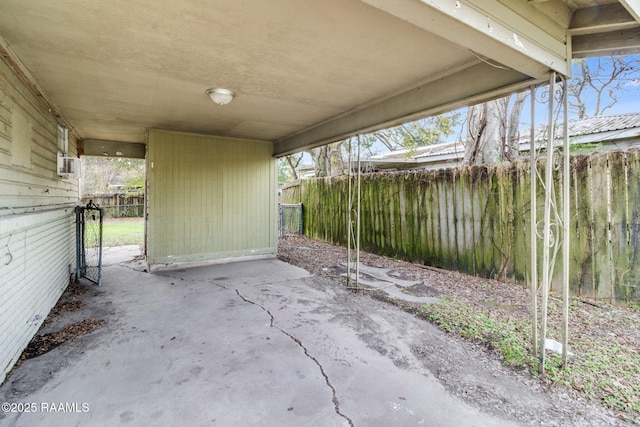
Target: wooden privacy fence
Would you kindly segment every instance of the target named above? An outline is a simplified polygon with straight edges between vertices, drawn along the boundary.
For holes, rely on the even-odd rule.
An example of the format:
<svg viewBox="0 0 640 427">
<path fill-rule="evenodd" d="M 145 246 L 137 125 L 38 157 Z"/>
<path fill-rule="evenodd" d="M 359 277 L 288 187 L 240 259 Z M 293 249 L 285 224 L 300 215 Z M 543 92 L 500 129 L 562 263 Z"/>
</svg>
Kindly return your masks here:
<svg viewBox="0 0 640 427">
<path fill-rule="evenodd" d="M 81 198 L 82 205 L 86 205 L 91 199 L 95 205 L 104 208 L 106 217 L 114 218 L 129 217 L 142 217 L 144 214 L 144 193 L 107 193 L 103 194 L 86 195 Z"/>
<path fill-rule="evenodd" d="M 529 276 L 530 218 L 530 176 L 528 162 L 510 164 L 466 167 L 436 170 L 365 174 L 361 177 L 361 245 L 364 250 L 410 261 L 505 280 L 526 281 Z M 640 302 L 640 150 L 575 156 L 571 160 L 571 201 L 570 287 L 573 294 L 606 301 Z M 304 233 L 310 237 L 346 246 L 348 184 L 347 177 L 304 180 L 283 190 L 281 201 L 289 203 L 304 203 Z M 562 207 L 562 172 L 557 169 L 555 175 L 555 192 Z M 538 184 L 537 217 L 543 218 L 544 189 Z M 560 290 L 562 271 L 560 257 L 557 262 L 552 286 Z M 539 172 L 544 176 L 544 162 L 539 161 Z M 556 231 L 554 238 L 561 239 Z"/>
</svg>

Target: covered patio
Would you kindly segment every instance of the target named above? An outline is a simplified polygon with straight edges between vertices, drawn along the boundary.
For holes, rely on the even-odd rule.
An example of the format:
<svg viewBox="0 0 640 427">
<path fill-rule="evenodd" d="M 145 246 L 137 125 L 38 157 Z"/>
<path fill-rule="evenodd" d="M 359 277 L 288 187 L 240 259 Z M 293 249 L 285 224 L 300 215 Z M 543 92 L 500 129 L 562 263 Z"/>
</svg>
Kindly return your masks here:
<svg viewBox="0 0 640 427">
<path fill-rule="evenodd" d="M 516 378 L 496 361 L 482 356 L 483 352 L 392 305 L 334 286 L 304 270 L 276 260 L 261 260 L 148 274 L 133 248 L 107 249 L 104 287 L 92 287 L 83 298 L 85 308 L 64 314 L 41 332 L 53 331 L 86 315 L 106 322 L 93 333 L 21 364 L 0 390 L 0 401 L 16 404 L 34 403 L 36 410 L 2 411 L 0 424 L 18 426 L 188 425 L 193 426 L 466 426 L 565 425 L 598 426 L 616 423 L 610 416 L 539 388 L 535 382 Z M 473 399 L 465 394 L 473 389 Z"/>
<path fill-rule="evenodd" d="M 4 249 L 0 272 L 0 380 L 5 378 L 72 278 L 76 263 L 74 209 L 79 202 L 78 180 L 58 166 L 84 155 L 147 159 L 145 261 L 155 270 L 174 269 L 164 275 L 146 275 L 126 265 L 110 265 L 104 273 L 104 298 L 113 302 L 112 334 L 97 333 L 95 342 L 79 358 L 65 360 L 78 376 L 63 375 L 29 398 L 89 400 L 92 412 L 61 417 L 89 416 L 89 424 L 103 425 L 104 420 L 141 423 L 167 416 L 166 424 L 230 424 L 235 412 L 250 418 L 302 416 L 293 426 L 307 421 L 369 424 L 365 414 L 374 411 L 383 426 L 401 416 L 460 425 L 463 418 L 487 426 L 498 422 L 446 396 L 428 376 L 411 376 L 361 344 L 340 320 L 344 309 L 331 301 L 347 302 L 353 297 L 342 291 L 318 291 L 305 273 L 271 260 L 276 256 L 276 158 L 368 131 L 478 103 L 547 81 L 551 73 L 569 75 L 572 57 L 639 52 L 640 10 L 636 0 L 485 1 L 419 0 L 200 1 L 160 2 L 147 0 L 115 2 L 4 0 L 0 7 L 0 244 Z M 266 370 L 291 378 L 268 365 L 306 365 L 299 391 L 315 390 L 314 404 L 292 400 L 294 383 L 283 381 L 277 394 L 253 380 L 253 353 L 262 355 Z M 396 329 L 395 319 L 380 326 L 390 343 L 401 342 L 408 330 L 420 340 L 426 326 Z M 236 94 L 229 105 L 213 105 L 206 92 L 220 87 Z M 427 407 L 404 405 L 416 398 L 422 392 L 444 418 L 427 418 Z M 266 261 L 185 271 L 175 269 L 241 259 Z M 230 350 L 243 355 L 239 377 L 224 365 Z M 42 414 L 8 415 L 13 423 L 37 424 Z M 373 394 L 371 406 L 353 407 L 349 396 Z M 251 400 L 258 394 L 277 399 L 257 409 Z M 293 336 L 298 338 L 318 361 L 311 360 Z M 310 319 L 296 323 L 297 313 L 308 313 Z M 311 334 L 288 336 L 291 327 Z M 278 351 L 291 351 L 291 359 L 282 359 Z M 232 381 L 217 382 L 220 375 L 231 375 Z M 136 412 L 141 398 L 145 416 Z M 323 380 L 323 368 L 333 387 Z"/>
</svg>

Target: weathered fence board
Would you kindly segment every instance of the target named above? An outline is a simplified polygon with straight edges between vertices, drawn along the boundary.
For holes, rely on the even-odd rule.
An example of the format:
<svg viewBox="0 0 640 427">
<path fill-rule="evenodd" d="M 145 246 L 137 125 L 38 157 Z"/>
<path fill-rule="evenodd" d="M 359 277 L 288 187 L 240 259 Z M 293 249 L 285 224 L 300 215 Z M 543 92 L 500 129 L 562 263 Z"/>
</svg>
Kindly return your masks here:
<svg viewBox="0 0 640 427">
<path fill-rule="evenodd" d="M 96 194 L 83 196 L 80 204 L 85 205 L 91 200 L 97 205 L 105 209 L 105 216 L 113 218 L 128 217 L 142 217 L 144 214 L 144 194 L 140 193 L 110 193 L 106 194 Z"/>
<path fill-rule="evenodd" d="M 481 276 L 525 282 L 530 276 L 530 193 L 531 179 L 528 162 L 506 165 L 479 166 L 431 171 L 414 171 L 363 175 L 361 194 L 361 245 L 364 250 L 414 262 L 462 271 Z M 609 301 L 640 302 L 640 150 L 574 156 L 571 160 L 571 197 L 570 286 L 573 294 Z M 317 239 L 345 245 L 347 240 L 347 218 L 348 182 L 346 177 L 307 180 L 284 189 L 281 201 L 289 203 L 303 203 L 305 215 L 303 221 L 305 234 Z M 541 234 L 541 222 L 544 212 L 544 189 L 538 180 L 537 193 L 538 234 Z M 558 197 L 558 210 L 562 209 L 562 170 L 554 170 L 554 191 Z M 558 256 L 552 286 L 560 287 L 562 263 Z M 553 239 L 562 239 L 559 226 L 553 228 Z M 541 265 L 542 244 L 539 240 L 537 255 Z M 540 176 L 544 176 L 544 163 L 539 161 Z"/>
</svg>

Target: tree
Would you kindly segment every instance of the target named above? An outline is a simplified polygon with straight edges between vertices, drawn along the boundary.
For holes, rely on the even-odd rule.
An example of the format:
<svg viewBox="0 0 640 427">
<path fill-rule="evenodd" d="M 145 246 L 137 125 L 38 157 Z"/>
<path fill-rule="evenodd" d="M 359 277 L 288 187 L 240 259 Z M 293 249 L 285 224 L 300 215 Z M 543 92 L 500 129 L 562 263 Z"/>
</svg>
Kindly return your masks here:
<svg viewBox="0 0 640 427">
<path fill-rule="evenodd" d="M 144 160 L 140 159 L 111 158 L 101 157 L 86 156 L 82 158 L 82 194 L 92 194 L 113 192 L 109 188 L 109 184 L 114 177 L 119 176 L 123 176 L 126 188 L 133 189 L 144 189 L 145 171 L 145 167 Z"/>
<path fill-rule="evenodd" d="M 116 174 L 114 165 L 109 158 L 95 157 L 88 156 L 90 157 L 82 157 L 82 190 L 81 188 L 82 194 L 89 194 L 106 193 L 108 190 L 108 186 L 109 182 Z"/>
<path fill-rule="evenodd" d="M 453 134 L 455 128 L 460 122 L 460 112 L 451 113 L 427 118 L 411 122 L 365 135 L 363 139 L 363 145 L 365 149 L 371 150 L 376 144 L 380 144 L 390 151 L 394 151 L 402 149 L 408 149 L 408 155 L 418 147 L 444 142 L 445 138 Z"/>
<path fill-rule="evenodd" d="M 297 169 L 300 163 L 303 158 L 303 153 L 297 153 L 280 158 L 278 162 L 278 180 L 279 184 L 283 184 L 293 180 L 299 179 Z"/>
<path fill-rule="evenodd" d="M 311 156 L 314 166 L 316 177 L 320 177 L 335 176 L 344 174 L 346 170 L 345 157 L 343 150 L 346 143 L 345 141 L 339 141 L 337 142 L 317 147 L 308 151 Z"/>
<path fill-rule="evenodd" d="M 495 163 L 502 161 L 515 161 L 519 154 L 518 139 L 519 120 L 527 95 L 525 91 L 506 97 L 469 107 L 467 111 L 467 137 L 464 142 L 466 147 L 464 162 L 468 164 Z"/>
<path fill-rule="evenodd" d="M 443 142 L 445 138 L 453 134 L 455 128 L 460 122 L 460 112 L 456 112 L 423 119 L 367 134 L 361 136 L 361 147 L 369 156 L 379 152 L 383 148 L 389 151 L 395 151 L 401 149 L 408 149 L 407 156 L 418 147 Z M 334 143 L 315 148 L 308 151 L 312 159 L 315 170 L 315 176 L 319 177 L 340 175 L 346 173 L 346 166 L 348 146 L 348 140 Z"/>
<path fill-rule="evenodd" d="M 517 146 L 519 122 L 527 92 L 523 92 L 468 108 L 466 122 L 467 136 L 463 141 L 466 147 L 465 160 L 466 164 L 491 163 L 516 160 L 518 156 Z M 600 115 L 613 106 L 618 100 L 618 93 L 625 90 L 627 82 L 640 81 L 640 61 L 633 56 L 621 57 L 613 56 L 589 59 L 578 59 L 574 61 L 573 70 L 574 77 L 568 82 L 567 88 L 570 106 L 577 114 L 578 118 L 587 117 L 589 108 L 593 106 L 592 115 Z"/>
<path fill-rule="evenodd" d="M 640 61 L 631 56 L 613 56 L 594 58 L 590 61 L 583 59 L 574 60 L 573 69 L 573 77 L 569 83 L 570 106 L 577 114 L 578 118 L 601 115 L 613 106 L 618 100 L 618 93 L 627 90 L 626 86 L 627 82 L 640 79 Z M 587 106 L 586 97 L 593 99 L 593 103 Z M 592 114 L 588 114 L 589 107 L 593 107 Z"/>
</svg>

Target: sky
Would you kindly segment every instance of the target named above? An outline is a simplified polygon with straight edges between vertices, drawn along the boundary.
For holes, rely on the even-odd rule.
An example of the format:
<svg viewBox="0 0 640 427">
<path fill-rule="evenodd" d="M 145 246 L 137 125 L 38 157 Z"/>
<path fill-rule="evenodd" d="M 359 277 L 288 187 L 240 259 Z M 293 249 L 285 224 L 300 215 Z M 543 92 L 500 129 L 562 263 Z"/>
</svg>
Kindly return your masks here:
<svg viewBox="0 0 640 427">
<path fill-rule="evenodd" d="M 616 114 L 632 112 L 640 112 L 640 55 L 629 55 L 628 58 L 635 60 L 636 72 L 636 77 L 632 80 L 628 80 L 624 82 L 624 86 L 627 91 L 620 94 L 619 100 L 610 111 L 608 110 L 605 114 Z"/>
<path fill-rule="evenodd" d="M 616 92 L 618 99 L 612 107 L 605 110 L 602 114 L 607 115 L 619 114 L 635 112 L 640 112 L 640 55 L 629 55 L 625 57 L 635 66 L 635 70 L 625 79 L 620 79 L 621 90 Z M 584 90 L 583 100 L 587 106 L 587 116 L 591 116 L 594 114 L 596 94 L 594 90 Z M 536 110 L 536 122 L 546 124 L 548 120 L 548 111 L 546 103 L 537 103 Z M 530 101 L 527 99 L 520 121 L 529 125 L 530 119 Z M 607 57 L 603 57 L 600 62 L 603 68 L 603 73 L 606 77 L 610 76 L 611 70 L 610 62 Z M 585 61 L 592 70 L 597 68 L 598 58 L 586 58 Z M 610 98 L 605 92 L 601 103 L 601 107 L 607 105 Z M 577 112 L 570 108 L 569 115 L 570 120 L 577 119 Z M 574 65 L 573 70 L 574 76 L 578 74 L 578 67 Z"/>
<path fill-rule="evenodd" d="M 602 114 L 607 115 L 622 114 L 636 112 L 640 112 L 640 55 L 628 55 L 625 58 L 631 61 L 635 68 L 630 77 L 620 80 L 622 90 L 616 92 L 617 100 L 612 107 L 605 110 Z M 536 101 L 535 120 L 537 125 L 546 125 L 548 122 L 548 103 Z M 531 108 L 530 98 L 527 96 L 520 119 L 520 129 L 530 129 Z M 587 116 L 592 116 L 594 112 L 596 95 L 595 91 L 586 89 L 583 93 L 583 100 L 587 107 Z M 456 127 L 454 134 L 445 139 L 448 141 L 460 140 L 466 132 L 463 122 Z M 610 63 L 605 56 L 600 62 L 603 67 L 603 74 L 610 77 L 611 69 Z M 585 59 L 591 70 L 596 68 L 598 58 L 589 58 Z M 578 118 L 577 112 L 569 108 L 569 120 L 574 120 Z M 601 104 L 601 108 L 608 104 L 610 97 L 605 93 Z M 467 107 L 457 110 L 462 113 L 461 118 L 465 119 Z M 536 97 L 538 101 L 541 97 L 542 89 L 538 90 Z M 577 75 L 577 69 L 574 64 L 574 75 Z"/>
</svg>

